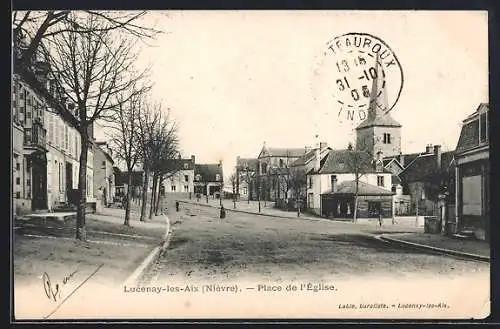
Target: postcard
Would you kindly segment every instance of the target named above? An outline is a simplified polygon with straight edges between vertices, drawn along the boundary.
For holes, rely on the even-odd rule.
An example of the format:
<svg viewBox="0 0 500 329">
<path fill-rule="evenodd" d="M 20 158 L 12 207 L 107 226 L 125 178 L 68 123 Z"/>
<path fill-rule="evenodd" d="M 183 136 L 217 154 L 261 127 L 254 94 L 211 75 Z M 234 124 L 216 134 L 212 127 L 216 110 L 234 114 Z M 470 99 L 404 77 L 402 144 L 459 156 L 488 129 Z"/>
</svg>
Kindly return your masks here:
<svg viewBox="0 0 500 329">
<path fill-rule="evenodd" d="M 11 115 L 12 152 L 11 157 L 13 312 L 14 320 L 255 319 L 484 319 L 490 315 L 490 245 L 488 11 L 232 10 L 168 10 L 134 11 L 12 11 L 13 47 Z"/>
</svg>

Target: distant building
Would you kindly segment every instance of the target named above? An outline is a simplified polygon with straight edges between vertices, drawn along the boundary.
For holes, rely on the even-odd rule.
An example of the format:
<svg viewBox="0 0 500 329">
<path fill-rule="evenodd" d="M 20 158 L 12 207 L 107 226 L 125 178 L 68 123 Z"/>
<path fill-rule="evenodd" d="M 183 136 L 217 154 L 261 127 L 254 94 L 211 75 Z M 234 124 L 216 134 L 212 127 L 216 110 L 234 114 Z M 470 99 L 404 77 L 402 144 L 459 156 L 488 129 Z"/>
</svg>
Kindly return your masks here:
<svg viewBox="0 0 500 329">
<path fill-rule="evenodd" d="M 195 160 L 195 156 L 193 155 L 188 159 L 178 159 L 172 160 L 173 165 L 175 169 L 172 173 L 168 174 L 163 183 L 163 187 L 165 192 L 174 194 L 178 197 L 180 196 L 187 197 L 191 198 L 194 192 Z"/>
<path fill-rule="evenodd" d="M 222 161 L 217 164 L 195 164 L 194 169 L 194 193 L 197 195 L 212 196 L 212 198 L 219 197 L 222 191 L 223 185 L 223 174 Z"/>
<path fill-rule="evenodd" d="M 286 182 L 286 178 L 289 169 L 292 163 L 307 153 L 311 149 L 306 147 L 302 148 L 270 148 L 264 145 L 258 157 L 258 170 L 256 178 L 257 196 L 262 200 L 274 201 L 281 200 L 286 200 L 291 197 L 291 189 Z"/>
<path fill-rule="evenodd" d="M 94 182 L 93 186 L 94 190 L 94 195 L 97 196 L 102 193 L 104 199 L 102 200 L 105 206 L 111 204 L 115 195 L 115 176 L 113 168 L 114 164 L 114 160 L 112 158 L 112 150 L 108 146 L 106 142 L 94 142 L 94 161 L 93 165 L 94 173 Z"/>
<path fill-rule="evenodd" d="M 355 174 L 352 169 L 350 150 L 330 150 L 326 156 L 319 161 L 315 161 L 315 165 L 307 175 L 307 195 L 308 209 L 321 216 L 332 218 L 353 218 L 354 210 L 356 186 Z M 359 178 L 358 187 L 358 205 L 357 218 L 378 217 L 379 212 L 385 217 L 393 217 L 392 190 L 391 173 L 383 168 L 381 157 L 375 161 L 370 154 L 366 152 L 359 151 L 359 155 L 362 159 L 359 170 L 363 175 Z"/>
<path fill-rule="evenodd" d="M 255 176 L 257 171 L 258 165 L 258 159 L 254 158 L 242 158 L 238 155 L 236 162 L 236 169 L 237 183 L 236 181 L 237 198 L 241 200 L 251 200 L 255 199 L 256 192 L 255 187 Z"/>
<path fill-rule="evenodd" d="M 489 105 L 486 103 L 482 103 L 473 114 L 466 118 L 463 122 L 459 140 L 455 151 L 456 165 L 455 173 L 457 178 L 455 187 L 456 195 L 456 214 L 454 222 L 457 231 L 465 232 L 469 231 L 475 234 L 479 238 L 485 240 L 490 240 L 490 179 L 489 146 Z"/>
</svg>

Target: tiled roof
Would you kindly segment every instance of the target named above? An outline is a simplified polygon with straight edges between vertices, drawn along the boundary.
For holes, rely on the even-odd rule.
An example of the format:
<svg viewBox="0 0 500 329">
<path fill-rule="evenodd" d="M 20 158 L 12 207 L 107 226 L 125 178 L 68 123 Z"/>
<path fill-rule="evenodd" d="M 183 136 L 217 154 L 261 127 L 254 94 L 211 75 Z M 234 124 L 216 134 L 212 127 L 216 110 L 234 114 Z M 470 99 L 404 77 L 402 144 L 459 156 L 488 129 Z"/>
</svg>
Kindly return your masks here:
<svg viewBox="0 0 500 329">
<path fill-rule="evenodd" d="M 392 191 L 373 185 L 360 181 L 358 183 L 358 195 L 391 195 L 395 194 Z M 356 188 L 356 183 L 353 179 L 353 181 L 346 181 L 342 182 L 338 185 L 336 193 L 332 192 L 325 194 L 355 194 Z"/>
<path fill-rule="evenodd" d="M 293 157 L 297 158 L 303 156 L 306 152 L 306 148 L 264 148 L 263 151 L 264 151 L 263 156 L 280 157 Z"/>
<path fill-rule="evenodd" d="M 404 163 L 403 167 L 406 167 L 412 163 L 418 156 L 422 154 L 423 153 L 413 153 L 409 154 L 402 154 L 404 158 Z M 386 160 L 388 164 L 394 158 L 401 164 L 399 155 L 395 155 L 397 156 L 384 157 L 383 159 L 384 163 L 384 167 L 386 164 Z"/>
<path fill-rule="evenodd" d="M 216 182 L 216 175 L 219 174 L 220 176 L 220 180 L 224 179 L 223 178 L 222 171 L 222 167 L 218 164 L 195 164 L 194 172 L 195 176 L 199 174 L 202 178 L 202 181 Z"/>
<path fill-rule="evenodd" d="M 315 153 L 316 149 L 313 149 L 308 152 L 293 162 L 292 161 L 291 167 L 304 166 L 315 158 Z M 329 147 L 328 146 L 325 150 L 324 148 L 322 152 L 324 155 L 325 151 L 333 150 Z M 320 156 L 321 158 L 321 153 Z"/>
<path fill-rule="evenodd" d="M 383 113 L 379 112 L 375 115 L 369 115 L 367 119 L 366 119 L 356 128 L 357 130 L 365 128 L 374 126 L 395 127 L 401 127 L 401 124 L 394 119 L 392 117 L 389 113 Z"/>
<path fill-rule="evenodd" d="M 441 156 L 441 168 L 437 168 L 437 164 L 436 155 L 432 153 L 430 154 L 422 154 L 419 156 L 399 174 L 400 179 L 406 183 L 422 181 L 430 177 L 434 174 L 439 171 L 448 171 L 450 164 L 453 159 L 454 152 L 448 151 L 450 152 L 443 152 Z"/>
<path fill-rule="evenodd" d="M 475 112 L 466 118 L 462 127 L 459 139 L 457 144 L 456 151 L 458 153 L 471 149 L 475 147 L 480 146 L 480 139 L 479 132 L 480 134 L 479 119 L 479 114 L 489 111 L 489 105 L 485 103 L 481 103 Z M 488 143 L 484 143 L 485 145 Z"/>
<path fill-rule="evenodd" d="M 322 159 L 323 163 L 319 171 L 320 174 L 333 173 L 349 173 L 353 172 L 353 166 L 358 166 L 360 171 L 366 173 L 375 173 L 376 171 L 373 159 L 369 153 L 365 152 L 356 152 L 359 156 L 358 160 L 353 160 L 352 153 L 354 151 L 344 150 L 332 150 L 328 152 L 328 156 Z M 358 165 L 355 164 L 354 161 L 358 162 Z M 384 172 L 388 172 L 386 169 Z"/>
</svg>

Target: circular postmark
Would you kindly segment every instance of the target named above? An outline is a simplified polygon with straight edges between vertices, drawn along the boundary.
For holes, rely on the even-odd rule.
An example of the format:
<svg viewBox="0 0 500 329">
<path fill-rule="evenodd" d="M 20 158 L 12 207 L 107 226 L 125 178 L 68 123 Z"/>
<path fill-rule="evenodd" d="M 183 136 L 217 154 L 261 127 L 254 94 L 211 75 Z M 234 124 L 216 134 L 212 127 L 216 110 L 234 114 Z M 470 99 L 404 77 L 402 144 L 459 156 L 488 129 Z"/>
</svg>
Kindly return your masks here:
<svg viewBox="0 0 500 329">
<path fill-rule="evenodd" d="M 357 124 L 366 119 L 370 110 L 386 113 L 392 110 L 398 101 L 402 91 L 404 82 L 402 67 L 395 53 L 383 40 L 368 33 L 354 33 L 342 34 L 334 38 L 327 43 L 314 71 L 313 84 L 313 95 L 317 105 L 321 107 L 323 112 L 330 112 L 337 117 L 339 121 Z"/>
</svg>

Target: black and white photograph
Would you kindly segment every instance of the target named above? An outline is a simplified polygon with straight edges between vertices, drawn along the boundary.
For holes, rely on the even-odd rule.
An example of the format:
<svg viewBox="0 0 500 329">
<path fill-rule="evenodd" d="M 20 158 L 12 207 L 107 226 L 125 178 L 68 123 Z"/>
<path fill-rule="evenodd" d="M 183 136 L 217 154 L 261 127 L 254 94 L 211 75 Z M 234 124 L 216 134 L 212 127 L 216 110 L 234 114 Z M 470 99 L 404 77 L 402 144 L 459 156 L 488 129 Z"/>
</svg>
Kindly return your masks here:
<svg viewBox="0 0 500 329">
<path fill-rule="evenodd" d="M 331 319 L 486 319 L 490 314 L 490 152 L 488 30 L 487 10 L 146 10 L 12 10 L 10 156 L 12 311 L 15 320 Z"/>
</svg>

